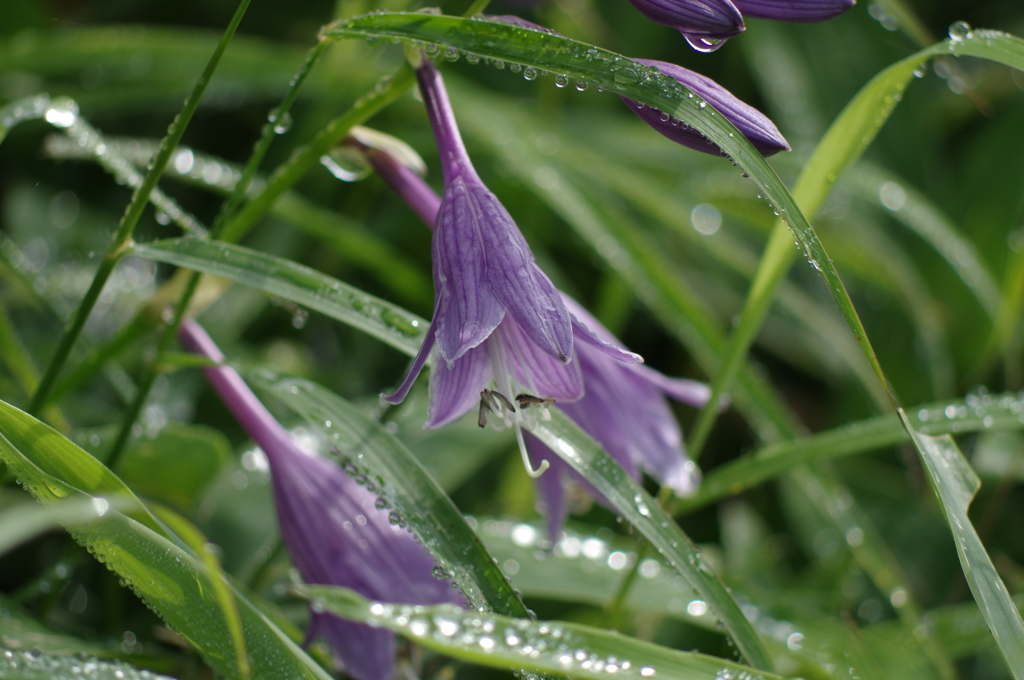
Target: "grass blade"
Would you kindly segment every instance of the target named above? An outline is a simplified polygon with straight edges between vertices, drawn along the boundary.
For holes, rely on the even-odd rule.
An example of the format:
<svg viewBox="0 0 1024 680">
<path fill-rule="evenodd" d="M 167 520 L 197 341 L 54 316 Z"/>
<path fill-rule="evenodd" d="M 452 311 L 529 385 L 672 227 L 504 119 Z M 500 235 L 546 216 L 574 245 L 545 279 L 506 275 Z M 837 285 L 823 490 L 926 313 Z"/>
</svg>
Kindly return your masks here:
<svg viewBox="0 0 1024 680">
<path fill-rule="evenodd" d="M 290 300 L 355 327 L 410 355 L 415 354 L 428 327 L 427 322 L 397 306 L 363 292 L 338 280 L 291 261 L 232 244 L 192 239 L 171 239 L 132 247 L 131 254 L 226 278 Z"/>
<path fill-rule="evenodd" d="M 552 408 L 552 419 L 538 424 L 533 433 L 585 478 L 612 503 L 618 512 L 643 534 L 677 572 L 686 579 L 712 612 L 720 619 L 739 650 L 752 666 L 764 670 L 772 669 L 771 662 L 757 634 L 734 599 L 708 565 L 701 553 L 681 529 L 650 495 L 621 469 L 594 441 L 563 413 Z"/>
<path fill-rule="evenodd" d="M 689 680 L 707 680 L 751 677 L 747 667 L 711 656 L 674 650 L 609 631 L 573 623 L 536 621 L 465 612 L 445 606 L 419 607 L 371 602 L 348 589 L 322 586 L 305 586 L 299 593 L 325 609 L 345 618 L 387 628 L 415 642 L 462 660 L 498 668 L 525 668 L 536 672 L 604 680 L 610 675 L 627 679 L 674 678 Z M 773 680 L 780 677 L 769 673 L 757 673 L 765 680 Z"/>
<path fill-rule="evenodd" d="M 917 432 L 902 410 L 900 416 L 906 429 L 910 434 L 928 473 L 929 480 L 952 532 L 957 551 L 966 579 L 992 634 L 1000 648 L 1015 680 L 1024 679 L 1024 621 L 993 564 L 967 514 L 968 507 L 982 484 L 950 435 L 935 437 Z"/>
<path fill-rule="evenodd" d="M 457 583 L 473 605 L 513 616 L 527 616 L 525 606 L 509 585 L 456 506 L 419 462 L 398 439 L 378 422 L 330 391 L 307 380 L 279 376 L 266 367 L 248 372 L 246 377 L 254 386 L 270 394 L 301 415 L 338 450 L 342 466 L 360 479 L 377 487 L 375 491 L 391 507 L 395 523 L 405 523 L 437 560 L 440 568 Z"/>
</svg>

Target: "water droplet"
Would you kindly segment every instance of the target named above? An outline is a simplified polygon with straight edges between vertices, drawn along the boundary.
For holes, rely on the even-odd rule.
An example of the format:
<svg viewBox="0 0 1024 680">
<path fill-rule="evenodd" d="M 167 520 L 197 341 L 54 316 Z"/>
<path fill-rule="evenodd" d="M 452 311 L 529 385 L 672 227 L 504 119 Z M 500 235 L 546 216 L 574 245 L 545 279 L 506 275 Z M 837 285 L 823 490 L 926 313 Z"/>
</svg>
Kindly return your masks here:
<svg viewBox="0 0 1024 680">
<path fill-rule="evenodd" d="M 522 69 L 522 65 L 517 63 L 511 63 L 509 68 L 511 72 L 515 73 L 519 73 Z"/>
<path fill-rule="evenodd" d="M 425 52 L 428 56 L 432 58 L 438 56 L 440 52 L 440 46 L 435 43 L 428 43 L 425 48 Z"/>
<path fill-rule="evenodd" d="M 532 67 L 526 67 L 523 71 L 523 78 L 529 81 L 535 80 L 538 76 L 538 73 L 536 69 Z"/>
<path fill-rule="evenodd" d="M 575 86 L 576 90 L 581 92 L 585 91 L 588 87 L 588 83 L 585 81 L 575 80 Z"/>
<path fill-rule="evenodd" d="M 473 53 L 466 53 L 466 61 L 471 65 L 477 65 L 480 60 L 480 56 Z"/>
<path fill-rule="evenodd" d="M 286 112 L 281 116 L 276 108 L 269 113 L 268 120 L 273 126 L 273 131 L 277 134 L 284 134 L 290 130 L 292 123 L 292 118 L 290 113 Z"/>
<path fill-rule="evenodd" d="M 557 88 L 563 88 L 567 86 L 569 82 L 568 76 L 559 74 L 561 75 L 556 75 L 554 81 Z"/>
<path fill-rule="evenodd" d="M 444 53 L 444 57 L 447 61 L 454 62 L 459 59 L 460 55 L 458 48 L 452 47 L 450 46 L 445 48 Z"/>
<path fill-rule="evenodd" d="M 970 25 L 963 21 L 956 21 L 951 24 L 948 30 L 949 39 L 954 43 L 959 43 L 971 38 L 972 36 L 972 31 Z"/>
<path fill-rule="evenodd" d="M 649 666 L 645 666 L 640 669 L 639 673 L 643 677 L 653 677 L 656 673 L 655 669 Z"/>
</svg>

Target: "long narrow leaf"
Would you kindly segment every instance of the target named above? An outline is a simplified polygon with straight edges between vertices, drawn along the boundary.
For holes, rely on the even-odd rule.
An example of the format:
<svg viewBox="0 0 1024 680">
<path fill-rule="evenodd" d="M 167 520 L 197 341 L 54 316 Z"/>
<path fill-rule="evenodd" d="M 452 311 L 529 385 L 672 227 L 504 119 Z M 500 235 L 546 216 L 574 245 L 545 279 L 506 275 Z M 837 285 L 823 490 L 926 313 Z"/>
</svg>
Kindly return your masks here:
<svg viewBox="0 0 1024 680">
<path fill-rule="evenodd" d="M 132 247 L 131 254 L 218 276 L 280 296 L 354 326 L 410 355 L 416 353 L 428 326 L 427 322 L 397 306 L 363 292 L 338 280 L 291 261 L 232 244 L 192 239 L 172 239 Z"/>
<path fill-rule="evenodd" d="M 951 529 L 959 558 L 967 581 L 992 634 L 1003 653 L 1013 677 L 1017 680 L 1024 678 L 1024 622 L 994 566 L 967 514 L 968 507 L 982 484 L 950 435 L 934 437 L 916 432 L 906 415 L 901 411 L 900 415 L 906 428 L 911 435 L 929 476 L 929 480 Z"/>
<path fill-rule="evenodd" d="M 0 458 L 38 499 L 48 504 L 67 499 L 94 507 L 96 519 L 85 523 L 77 522 L 68 527 L 73 536 L 126 582 L 148 605 L 187 639 L 218 672 L 229 678 L 242 678 L 229 626 L 217 600 L 210 571 L 166 536 L 112 507 L 112 500 L 134 507 L 133 515 L 152 522 L 153 516 L 137 509 L 142 504 L 108 471 L 78 446 L 28 415 L 0 401 Z M 273 624 L 251 601 L 234 592 L 255 678 L 291 677 L 324 680 L 328 677 L 281 629 Z M 86 493 L 88 487 L 104 494 Z"/>
<path fill-rule="evenodd" d="M 895 416 L 887 414 L 801 438 L 769 445 L 751 454 L 717 467 L 708 473 L 695 496 L 675 500 L 674 512 L 688 513 L 721 499 L 741 492 L 807 463 L 862 453 L 909 441 L 911 437 Z M 911 410 L 908 416 L 916 431 L 933 435 L 987 431 L 1024 429 L 1024 394 L 1005 393 L 998 395 L 972 395 L 966 399 L 922 405 Z"/>
<path fill-rule="evenodd" d="M 612 503 L 618 512 L 643 534 L 677 572 L 686 579 L 712 612 L 720 618 L 728 634 L 732 636 L 738 649 L 754 667 L 767 670 L 773 668 L 757 634 L 735 600 L 711 569 L 703 556 L 689 538 L 651 496 L 613 461 L 610 456 L 571 420 L 559 411 L 553 411 L 551 420 L 539 423 L 533 433 L 585 478 Z"/>
<path fill-rule="evenodd" d="M 484 614 L 468 614 L 450 606 L 418 607 L 371 602 L 349 589 L 307 585 L 299 592 L 321 608 L 343 617 L 392 630 L 418 643 L 462 660 L 499 668 L 524 668 L 543 673 L 567 675 L 571 677 L 605 680 L 610 676 L 628 679 L 673 678 L 689 680 L 708 680 L 752 677 L 749 668 L 711 656 L 674 650 L 609 631 L 573 623 L 532 621 Z M 766 680 L 778 678 L 775 674 L 759 672 L 758 676 Z"/>
<path fill-rule="evenodd" d="M 335 394 L 307 380 L 279 376 L 267 368 L 257 368 L 245 376 L 255 386 L 269 393 L 303 416 L 337 448 L 344 468 L 359 480 L 376 487 L 375 491 L 391 510 L 393 521 L 410 529 L 437 560 L 440 576 L 448 575 L 460 587 L 472 605 L 512 616 L 526 616 L 525 606 L 509 585 L 456 506 L 419 462 L 397 438 L 379 423 Z"/>
</svg>

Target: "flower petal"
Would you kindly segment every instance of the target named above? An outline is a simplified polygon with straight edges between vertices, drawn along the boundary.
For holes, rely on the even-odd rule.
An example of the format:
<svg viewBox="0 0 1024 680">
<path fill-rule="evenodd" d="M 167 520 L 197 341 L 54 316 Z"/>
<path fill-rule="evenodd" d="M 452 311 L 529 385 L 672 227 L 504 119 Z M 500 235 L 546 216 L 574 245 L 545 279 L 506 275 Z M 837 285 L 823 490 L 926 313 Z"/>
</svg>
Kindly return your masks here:
<svg viewBox="0 0 1024 680">
<path fill-rule="evenodd" d="M 431 351 L 435 344 L 435 335 L 434 326 L 432 323 L 418 352 L 410 366 L 402 383 L 394 393 L 387 395 L 381 395 L 384 400 L 391 404 L 399 404 L 404 400 L 427 360 Z"/>
<path fill-rule="evenodd" d="M 532 253 L 517 226 L 496 197 L 480 185 L 481 192 L 479 206 L 486 214 L 479 227 L 487 262 L 488 279 L 495 295 L 533 343 L 558 360 L 567 363 L 572 355 L 573 341 L 571 319 L 557 290 L 547 276 L 536 264 Z"/>
<path fill-rule="evenodd" d="M 764 156 L 769 156 L 777 152 L 790 149 L 788 143 L 771 120 L 759 111 L 740 100 L 711 79 L 677 65 L 653 60 L 635 59 L 640 63 L 654 67 L 674 79 L 705 100 L 729 120 L 751 143 Z M 710 143 L 701 133 L 678 121 L 673 126 L 673 121 L 658 110 L 645 106 L 639 109 L 636 101 L 623 97 L 623 101 L 645 122 L 661 134 L 675 142 L 696 150 L 712 154 L 720 153 L 719 146 Z"/>
<path fill-rule="evenodd" d="M 518 383 L 535 391 L 533 396 L 555 399 L 559 402 L 572 401 L 582 396 L 584 391 L 583 377 L 578 362 L 573 361 L 566 364 L 559 361 L 533 344 L 514 320 L 507 316 L 488 342 L 501 342 L 500 350 L 503 354 L 508 368 L 513 372 Z M 506 395 L 511 398 L 515 395 Z"/>
<path fill-rule="evenodd" d="M 575 338 L 586 344 L 587 349 L 596 350 L 607 357 L 617 362 L 625 364 L 642 364 L 644 360 L 640 355 L 622 349 L 615 344 L 603 340 L 575 318 L 573 318 L 573 327 Z M 579 347 L 581 351 L 586 351 Z"/>
<path fill-rule="evenodd" d="M 745 29 L 742 14 L 730 0 L 630 0 L 631 4 L 643 15 L 657 23 L 679 29 L 685 34 L 725 38 L 737 35 Z"/>
<path fill-rule="evenodd" d="M 481 345 L 467 351 L 464 355 L 450 365 L 438 361 L 434 368 L 430 383 L 430 396 L 429 417 L 424 428 L 436 428 L 448 424 L 463 415 L 479 402 L 481 392 L 486 386 L 491 376 L 491 368 L 485 345 Z"/>
<path fill-rule="evenodd" d="M 706 384 L 699 381 L 668 377 L 655 370 L 645 366 L 634 366 L 628 369 L 648 383 L 677 401 L 696 407 L 703 407 L 710 397 L 710 387 Z"/>
<path fill-rule="evenodd" d="M 311 641 L 321 637 L 342 660 L 348 674 L 359 680 L 392 680 L 395 651 L 395 635 L 389 630 L 372 628 L 368 626 L 343 620 L 331 615 L 312 613 L 310 628 L 307 638 Z"/>
<path fill-rule="evenodd" d="M 738 9 L 746 16 L 790 22 L 805 23 L 824 21 L 844 12 L 855 4 L 855 0 L 733 0 Z"/>
<path fill-rule="evenodd" d="M 667 402 L 660 392 L 629 369 L 622 369 L 623 379 L 619 387 L 629 397 L 620 404 L 620 417 L 633 424 L 629 436 L 629 454 L 632 459 L 661 483 L 670 487 L 678 494 L 685 495 L 693 492 L 699 484 L 700 476 L 696 465 L 686 457 L 680 427 Z"/>
<path fill-rule="evenodd" d="M 488 337 L 504 316 L 504 308 L 492 289 L 493 272 L 488 265 L 490 245 L 483 235 L 497 200 L 484 187 L 457 174 L 446 185 L 435 227 L 433 241 L 433 260 L 436 307 L 432 326 L 436 328 L 439 353 L 449 366 L 471 348 L 476 347 Z"/>
<path fill-rule="evenodd" d="M 639 355 L 619 347 L 623 344 L 582 306 L 567 294 L 562 293 L 562 298 L 573 319 L 573 328 L 575 338 L 586 343 L 615 361 L 628 364 L 643 363 L 643 358 Z"/>
</svg>

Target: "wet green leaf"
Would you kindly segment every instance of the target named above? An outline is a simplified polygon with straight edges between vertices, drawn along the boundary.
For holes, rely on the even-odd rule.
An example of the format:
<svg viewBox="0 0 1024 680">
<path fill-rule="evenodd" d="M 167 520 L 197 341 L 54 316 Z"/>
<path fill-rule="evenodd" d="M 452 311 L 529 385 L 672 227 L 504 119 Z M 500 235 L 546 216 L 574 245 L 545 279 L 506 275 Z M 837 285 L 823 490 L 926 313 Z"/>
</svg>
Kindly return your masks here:
<svg viewBox="0 0 1024 680">
<path fill-rule="evenodd" d="M 0 457 L 37 498 L 47 504 L 67 499 L 93 507 L 93 520 L 68 526 L 75 539 L 115 572 L 168 623 L 202 653 L 210 664 L 227 678 L 241 678 L 230 630 L 215 594 L 214 578 L 204 565 L 170 539 L 168 533 L 117 478 L 91 456 L 58 433 L 19 410 L 0 402 Z M 235 591 L 255 678 L 295 677 L 325 680 L 328 676 L 291 639 L 268 619 L 254 604 Z M 132 516 L 111 508 L 113 499 L 131 509 Z M 133 518 L 152 523 L 152 528 Z"/>
<path fill-rule="evenodd" d="M 755 668 L 771 670 L 772 664 L 757 634 L 735 600 L 709 566 L 705 558 L 688 537 L 655 500 L 582 430 L 560 411 L 552 409 L 552 420 L 539 422 L 533 433 L 596 488 L 615 508 L 619 513 L 647 538 L 674 570 L 684 578 L 706 604 L 712 613 L 720 619 L 739 650 Z"/>
<path fill-rule="evenodd" d="M 929 480 L 952 532 L 957 551 L 965 576 L 981 612 L 1005 659 L 1014 678 L 1024 678 L 1024 622 L 968 516 L 968 507 L 982 484 L 950 435 L 935 437 L 917 432 L 901 410 L 904 426 L 910 434 L 927 471 Z"/>
<path fill-rule="evenodd" d="M 248 372 L 245 377 L 256 387 L 270 394 L 301 415 L 336 448 L 342 466 L 375 487 L 375 491 L 391 510 L 396 524 L 406 524 L 435 558 L 441 567 L 462 590 L 472 605 L 515 616 L 526 616 L 525 606 L 509 585 L 458 509 L 437 483 L 401 442 L 381 424 L 331 391 L 304 379 L 280 376 L 268 368 L 259 367 Z"/>
<path fill-rule="evenodd" d="M 363 292 L 347 284 L 292 261 L 231 244 L 193 239 L 171 239 L 132 247 L 131 254 L 226 278 L 293 301 L 351 325 L 406 353 L 415 353 L 428 326 L 427 322 L 397 306 Z"/>
<path fill-rule="evenodd" d="M 537 621 L 466 612 L 451 606 L 420 607 L 372 602 L 347 589 L 322 586 L 305 586 L 299 592 L 317 605 L 342 617 L 390 629 L 420 644 L 465 661 L 500 668 L 523 668 L 537 672 L 603 680 L 610 676 L 628 679 L 675 678 L 690 680 L 720 680 L 724 677 L 774 679 L 780 676 L 762 672 L 752 675 L 748 667 L 707 655 L 678 651 L 605 630 L 573 623 Z"/>
</svg>

